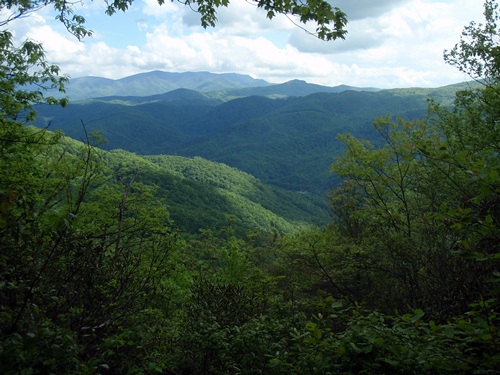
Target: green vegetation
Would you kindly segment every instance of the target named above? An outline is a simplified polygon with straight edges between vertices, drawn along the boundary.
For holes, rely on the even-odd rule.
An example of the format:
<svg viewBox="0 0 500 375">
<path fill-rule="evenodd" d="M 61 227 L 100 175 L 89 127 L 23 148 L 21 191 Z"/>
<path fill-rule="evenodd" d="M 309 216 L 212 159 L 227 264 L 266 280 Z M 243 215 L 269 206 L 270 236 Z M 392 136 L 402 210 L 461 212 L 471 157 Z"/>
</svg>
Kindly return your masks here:
<svg viewBox="0 0 500 375">
<path fill-rule="evenodd" d="M 327 221 L 329 215 L 322 202 L 313 202 L 301 194 L 287 191 L 260 183 L 256 178 L 222 164 L 215 163 L 199 158 L 190 158 L 163 155 L 143 157 L 121 150 L 115 150 L 103 153 L 103 157 L 114 175 L 135 174 L 135 180 L 156 189 L 155 196 L 166 203 L 172 222 L 172 226 L 186 233 L 197 234 L 199 230 L 209 228 L 219 231 L 228 225 L 227 215 L 234 217 L 233 225 L 237 234 L 243 235 L 250 230 L 265 232 L 277 231 L 281 233 L 288 233 L 315 224 L 320 224 Z"/>
<path fill-rule="evenodd" d="M 344 179 L 329 195 L 333 216 L 328 226 L 300 228 L 300 194 L 287 207 L 278 204 L 288 193 L 262 184 L 252 176 L 200 158 L 189 159 L 175 156 L 140 156 L 121 150 L 107 152 L 97 147 L 103 142 L 98 134 L 85 133 L 84 143 L 23 124 L 23 113 L 33 119 L 33 101 L 44 101 L 42 93 L 23 93 L 21 85 L 33 83 L 61 84 L 55 69 L 47 68 L 36 45 L 4 54 L 0 84 L 5 95 L 0 103 L 0 368 L 1 374 L 157 374 L 497 374 L 500 366 L 499 342 L 500 166 L 499 160 L 500 56 L 497 40 L 500 11 L 495 1 L 485 1 L 486 24 L 470 24 L 458 45 L 445 55 L 445 60 L 484 84 L 480 88 L 458 92 L 451 108 L 431 102 L 427 115 L 415 120 L 399 117 L 382 117 L 375 121 L 376 143 L 347 134 L 340 136 L 346 150 L 337 156 L 330 169 Z M 22 58 L 36 51 L 31 64 L 41 65 L 42 75 L 38 77 Z M 175 215 L 188 221 L 177 227 Z M 218 214 L 225 211 L 223 227 Z M 213 202 L 220 210 L 210 210 Z"/>
<path fill-rule="evenodd" d="M 61 130 L 68 136 L 77 139 L 85 139 L 83 127 L 74 125 L 83 121 L 89 131 L 103 131 L 103 136 L 109 141 L 104 146 L 111 149 L 119 148 L 145 155 L 160 154 L 200 157 L 213 161 L 226 164 L 259 178 L 262 182 L 289 190 L 306 192 L 315 201 L 323 200 L 330 186 L 338 182 L 327 172 L 334 156 L 343 151 L 343 146 L 337 138 L 338 134 L 349 132 L 356 136 L 380 142 L 381 138 L 370 126 L 376 116 L 398 114 L 409 120 L 425 114 L 429 96 L 384 90 L 377 92 L 364 92 L 318 93 L 306 96 L 277 99 L 255 96 L 237 99 L 222 103 L 209 101 L 204 97 L 189 96 L 189 100 L 184 99 L 188 93 L 178 91 L 152 97 L 140 98 L 125 97 L 126 105 L 108 102 L 96 101 L 69 104 L 65 109 L 45 106 L 37 107 L 39 114 L 38 126 Z M 444 89 L 443 97 L 453 98 L 452 92 Z"/>
</svg>

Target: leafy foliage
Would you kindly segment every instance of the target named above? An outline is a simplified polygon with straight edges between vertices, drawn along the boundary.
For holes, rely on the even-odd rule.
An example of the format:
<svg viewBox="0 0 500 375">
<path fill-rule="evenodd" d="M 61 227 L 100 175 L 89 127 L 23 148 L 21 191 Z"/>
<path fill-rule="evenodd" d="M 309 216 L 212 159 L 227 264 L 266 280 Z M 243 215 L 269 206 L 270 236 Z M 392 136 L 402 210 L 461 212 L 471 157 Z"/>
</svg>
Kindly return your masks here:
<svg viewBox="0 0 500 375">
<path fill-rule="evenodd" d="M 384 374 L 388 373 L 409 374 L 451 374 L 456 372 L 493 374 L 497 372 L 498 354 L 495 348 L 495 337 L 498 337 L 498 317 L 487 301 L 467 317 L 443 324 L 438 324 L 431 320 L 426 322 L 424 311 L 418 309 L 400 316 L 386 315 L 356 307 L 345 308 L 340 301 L 329 299 L 318 305 L 314 320 L 307 323 L 305 329 L 294 331 L 289 349 L 271 361 L 272 366 L 285 369 L 291 374 L 301 374 L 305 372 L 313 374 L 337 373 L 348 374 Z M 489 315 L 488 322 L 483 319 L 484 314 Z"/>
<path fill-rule="evenodd" d="M 26 41 L 19 47 L 15 47 L 12 40 L 13 37 L 10 31 L 0 31 L 0 67 L 0 92 L 2 93 L 0 101 L 0 113 L 4 123 L 6 119 L 18 119 L 21 114 L 29 121 L 35 120 L 35 113 L 32 109 L 33 104 L 44 102 L 50 104 L 66 104 L 66 99 L 56 99 L 52 97 L 44 97 L 43 90 L 50 88 L 56 88 L 60 91 L 63 91 L 63 84 L 67 81 L 67 77 L 59 77 L 59 69 L 57 66 L 48 64 L 45 62 L 43 49 L 41 45 L 30 41 Z M 28 84 L 38 86 L 39 90 L 31 91 L 27 92 L 25 88 Z"/>
<path fill-rule="evenodd" d="M 102 183 L 104 177 L 99 155 L 91 145 L 71 151 L 74 145 L 63 146 L 49 133 L 39 135 L 34 129 L 24 128 L 29 140 L 36 139 L 36 143 L 19 142 L 8 148 L 9 154 L 24 155 L 23 160 L 9 158 L 7 153 L 2 159 L 2 175 L 1 268 L 2 283 L 0 289 L 2 304 L 1 324 L 2 348 L 2 372 L 7 373 L 16 368 L 53 372 L 64 362 L 70 371 L 79 372 L 84 368 L 100 365 L 94 360 L 113 367 L 127 365 L 116 358 L 124 347 L 116 347 L 110 352 L 102 351 L 112 337 L 125 334 L 121 327 L 133 318 L 138 319 L 155 298 L 158 283 L 169 269 L 163 267 L 176 239 L 164 226 L 167 216 L 155 207 L 146 209 L 148 201 L 143 190 L 137 192 L 115 185 L 114 195 Z M 139 193 L 144 205 L 137 209 L 133 206 L 134 196 Z M 103 190 L 107 189 L 105 200 L 94 200 Z"/>
<path fill-rule="evenodd" d="M 486 23 L 484 25 L 471 22 L 470 25 L 464 28 L 460 42 L 450 51 L 445 51 L 444 57 L 445 61 L 451 65 L 456 66 L 461 72 L 465 73 L 475 80 L 483 81 L 489 86 L 499 84 L 500 59 L 498 43 L 498 36 L 497 23 L 499 19 L 498 4 L 493 0 L 487 0 L 484 4 L 484 15 Z"/>
</svg>

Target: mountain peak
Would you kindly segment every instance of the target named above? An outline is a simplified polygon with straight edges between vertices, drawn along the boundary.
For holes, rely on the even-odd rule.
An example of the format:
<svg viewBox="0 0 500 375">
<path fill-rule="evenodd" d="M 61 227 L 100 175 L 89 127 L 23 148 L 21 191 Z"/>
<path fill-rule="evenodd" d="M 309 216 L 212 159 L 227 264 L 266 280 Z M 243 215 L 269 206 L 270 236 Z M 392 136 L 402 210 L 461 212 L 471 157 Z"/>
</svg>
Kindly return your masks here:
<svg viewBox="0 0 500 375">
<path fill-rule="evenodd" d="M 158 70 L 148 72 L 140 73 L 114 80 L 96 77 L 81 77 L 71 80 L 67 86 L 67 95 L 72 100 L 88 99 L 109 96 L 149 96 L 161 94 L 178 89 L 185 89 L 194 90 L 204 93 L 215 91 L 251 87 L 263 87 L 271 84 L 263 80 L 253 78 L 248 75 L 244 75 L 235 73 L 223 73 L 219 74 L 207 72 L 169 72 Z"/>
<path fill-rule="evenodd" d="M 302 84 L 300 85 L 309 84 L 306 81 L 298 79 L 292 79 L 294 80 L 287 81 L 282 85 L 289 85 Z"/>
</svg>

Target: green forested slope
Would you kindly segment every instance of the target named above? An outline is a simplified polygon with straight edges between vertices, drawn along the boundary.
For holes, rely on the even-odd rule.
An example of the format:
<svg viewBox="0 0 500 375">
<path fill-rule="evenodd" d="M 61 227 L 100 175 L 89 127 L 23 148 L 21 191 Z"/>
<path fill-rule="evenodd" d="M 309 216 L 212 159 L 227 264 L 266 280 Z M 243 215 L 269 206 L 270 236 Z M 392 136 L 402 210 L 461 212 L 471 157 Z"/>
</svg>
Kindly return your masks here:
<svg viewBox="0 0 500 375">
<path fill-rule="evenodd" d="M 219 97 L 224 97 L 228 100 L 238 98 L 252 96 L 264 96 L 272 98 L 287 97 L 292 97 L 294 96 L 301 97 L 320 92 L 329 93 L 338 93 L 349 90 L 358 91 L 378 91 L 378 89 L 372 88 L 359 88 L 343 85 L 332 87 L 311 84 L 301 80 L 292 80 L 285 83 L 265 86 L 238 88 L 229 89 L 222 91 L 209 92 L 208 95 L 215 98 Z"/>
<path fill-rule="evenodd" d="M 348 132 L 374 140 L 377 136 L 370 125 L 377 116 L 398 114 L 406 118 L 419 117 L 425 112 L 427 105 L 425 95 L 394 94 L 388 91 L 372 92 L 361 92 L 347 91 L 335 94 L 319 93 L 298 98 L 273 99 L 257 96 L 236 99 L 217 105 L 200 99 L 172 101 L 172 96 L 166 101 L 157 100 L 137 105 L 113 104 L 109 102 L 86 102 L 70 105 L 65 109 L 40 107 L 39 126 L 45 126 L 50 123 L 50 129 L 62 129 L 66 135 L 80 140 L 83 135 L 82 121 L 88 130 L 102 130 L 107 141 L 106 149 L 120 148 L 143 154 L 161 154 L 195 156 L 226 164 L 252 174 L 264 182 L 295 191 L 303 191 L 322 196 L 334 182 L 327 172 L 333 157 L 343 149 L 337 138 L 338 134 Z M 127 103 L 132 103 L 129 97 Z"/>
<path fill-rule="evenodd" d="M 192 158 L 161 155 L 157 156 L 146 156 L 145 159 L 151 161 L 170 173 L 180 177 L 192 188 L 184 192 L 180 187 L 176 197 L 171 197 L 172 201 L 182 200 L 178 208 L 192 213 L 187 219 L 199 217 L 200 228 L 204 226 L 201 217 L 206 217 L 207 222 L 219 217 L 219 226 L 222 222 L 221 213 L 234 214 L 239 227 L 258 230 L 267 231 L 274 229 L 286 232 L 305 225 L 326 223 L 329 217 L 326 205 L 326 199 L 315 199 L 315 197 L 297 192 L 292 192 L 261 183 L 257 178 L 220 163 L 215 163 L 198 157 Z M 211 199 L 206 193 L 209 189 L 213 189 L 215 197 Z M 199 204 L 198 199 L 206 204 Z M 224 210 L 224 203 L 229 206 Z"/>
<path fill-rule="evenodd" d="M 86 101 L 105 102 L 109 102 L 117 104 L 129 105 L 133 105 L 156 102 L 174 102 L 188 105 L 199 102 L 200 105 L 216 105 L 224 102 L 221 100 L 212 98 L 205 94 L 197 91 L 183 88 L 180 88 L 160 94 L 145 96 L 131 96 L 119 95 L 99 97 Z"/>
<path fill-rule="evenodd" d="M 338 134 L 347 132 L 376 141 L 377 134 L 373 130 L 371 123 L 377 116 L 393 115 L 397 114 L 406 118 L 420 117 L 425 111 L 427 104 L 424 96 L 401 96 L 383 92 L 370 93 L 345 92 L 338 94 L 316 94 L 305 97 L 273 100 L 256 97 L 235 100 L 215 108 L 206 113 L 197 125 L 201 129 L 193 132 L 189 144 L 175 152 L 185 155 L 198 155 L 211 160 L 219 161 L 255 175 L 264 182 L 283 187 L 290 190 L 311 192 L 315 194 L 323 194 L 334 182 L 327 172 L 333 157 L 342 150 L 342 145 L 337 139 Z M 209 134 L 199 134 L 205 131 Z"/>
<path fill-rule="evenodd" d="M 158 205 L 169 212 L 170 225 L 184 233 L 197 234 L 199 230 L 209 228 L 216 231 L 226 228 L 230 221 L 238 235 L 244 236 L 247 231 L 289 233 L 312 226 L 327 224 L 329 216 L 326 199 L 316 199 L 312 196 L 284 190 L 261 182 L 255 177 L 223 164 L 209 161 L 198 157 L 192 158 L 162 155 L 154 156 L 141 156 L 127 151 L 117 150 L 95 152 L 101 162 L 103 186 L 114 185 L 140 184 L 154 196 Z M 69 158 L 77 160 L 84 144 L 70 138 L 64 138 L 50 152 L 54 154 L 63 153 Z M 99 187 L 90 192 L 98 197 L 103 188 Z M 56 156 L 49 156 L 47 162 L 57 164 Z"/>
<path fill-rule="evenodd" d="M 289 232 L 314 224 L 324 224 L 329 220 L 325 201 L 314 201 L 310 197 L 297 193 L 284 191 L 274 187 L 264 185 L 254 177 L 222 164 L 212 162 L 199 158 L 192 159 L 178 156 L 161 156 L 142 157 L 120 149 L 104 153 L 106 162 L 117 178 L 136 176 L 135 180 L 155 188 L 157 197 L 161 198 L 161 202 L 165 202 L 174 226 L 185 232 L 196 234 L 199 229 L 210 228 L 216 230 L 228 226 L 228 214 L 234 219 L 234 226 L 237 233 L 242 234 L 249 230 L 268 232 L 272 231 Z"/>
</svg>

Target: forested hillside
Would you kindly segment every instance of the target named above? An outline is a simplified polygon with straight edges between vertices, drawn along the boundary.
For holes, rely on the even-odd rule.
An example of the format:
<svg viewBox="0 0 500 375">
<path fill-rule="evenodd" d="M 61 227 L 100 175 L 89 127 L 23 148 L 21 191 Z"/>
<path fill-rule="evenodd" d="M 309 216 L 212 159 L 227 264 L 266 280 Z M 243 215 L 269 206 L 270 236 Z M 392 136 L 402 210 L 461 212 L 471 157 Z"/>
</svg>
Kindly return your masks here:
<svg viewBox="0 0 500 375">
<path fill-rule="evenodd" d="M 377 116 L 396 115 L 409 119 L 421 117 L 427 109 L 427 99 L 433 96 L 428 92 L 410 94 L 390 91 L 368 92 L 345 91 L 340 93 L 318 93 L 302 97 L 293 97 L 274 99 L 258 96 L 253 96 L 231 100 L 222 103 L 214 101 L 192 91 L 178 90 L 160 96 L 148 97 L 115 97 L 88 102 L 70 104 L 65 108 L 39 107 L 38 126 L 62 130 L 66 135 L 80 140 L 84 135 L 83 123 L 88 131 L 103 131 L 103 136 L 109 141 L 103 146 L 107 149 L 119 148 L 145 155 L 162 154 L 192 157 L 197 156 L 234 167 L 255 176 L 263 182 L 291 190 L 311 193 L 321 199 L 335 182 L 328 170 L 333 158 L 343 150 L 337 136 L 345 132 L 377 142 L 378 136 L 370 125 Z M 440 99 L 452 97 L 450 92 L 443 88 L 444 94 Z"/>
<path fill-rule="evenodd" d="M 274 156 L 291 158 L 295 164 L 307 163 L 309 159 L 292 156 L 314 146 L 320 154 L 320 141 L 330 143 L 325 131 L 335 124 L 342 147 L 331 151 L 329 171 L 342 179 L 328 191 L 328 203 L 332 216 L 326 225 L 313 225 L 318 211 L 308 194 L 271 187 L 251 175 L 222 164 L 197 157 L 157 155 L 143 156 L 119 149 L 103 150 L 101 134 L 90 132 L 92 120 L 75 118 L 82 142 L 58 133 L 26 125 L 37 120 L 33 102 L 65 106 L 66 101 L 25 89 L 34 83 L 62 89 L 65 81 L 56 67 L 46 64 L 41 46 L 28 42 L 21 50 L 12 47 L 10 34 L 0 31 L 0 89 L 0 309 L 0 374 L 226 374 L 313 375 L 336 374 L 498 374 L 500 366 L 500 158 L 500 49 L 498 45 L 500 10 L 495 1 L 485 1 L 485 24 L 470 23 L 456 46 L 445 54 L 445 61 L 480 82 L 480 87 L 457 91 L 451 106 L 434 102 L 422 113 L 424 104 L 403 93 L 384 92 L 316 94 L 300 99 L 245 98 L 214 105 L 194 106 L 186 128 L 169 128 L 184 148 L 207 145 L 202 141 L 210 134 L 220 141 L 210 149 L 238 152 L 238 147 L 252 149 L 252 141 L 270 136 L 267 146 L 287 145 Z M 97 102 L 92 111 L 111 107 L 131 110 L 122 120 L 149 118 L 141 107 L 148 104 L 150 119 L 169 103 L 126 105 Z M 373 119 L 370 129 L 365 123 L 373 109 L 391 102 L 391 115 Z M 244 138 L 231 149 L 222 141 Z M 121 111 L 111 111 L 107 122 L 114 121 Z M 184 111 L 162 113 L 174 119 Z M 160 140 L 160 124 L 151 131 Z M 281 143 L 279 138 L 294 139 L 296 143 Z M 320 9 L 330 9 L 327 3 L 318 2 Z"/>
<path fill-rule="evenodd" d="M 142 183 L 155 190 L 155 198 L 164 203 L 169 212 L 172 227 L 178 229 L 183 233 L 198 234 L 201 229 L 221 230 L 227 226 L 230 220 L 237 235 L 243 236 L 249 231 L 291 233 L 312 225 L 320 225 L 328 221 L 329 217 L 324 200 L 315 201 L 299 193 L 287 191 L 263 184 L 254 177 L 222 164 L 212 162 L 199 158 L 189 158 L 166 155 L 143 157 L 121 150 L 102 153 L 111 173 L 121 179 L 126 175 L 137 183 Z"/>
</svg>

